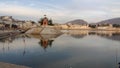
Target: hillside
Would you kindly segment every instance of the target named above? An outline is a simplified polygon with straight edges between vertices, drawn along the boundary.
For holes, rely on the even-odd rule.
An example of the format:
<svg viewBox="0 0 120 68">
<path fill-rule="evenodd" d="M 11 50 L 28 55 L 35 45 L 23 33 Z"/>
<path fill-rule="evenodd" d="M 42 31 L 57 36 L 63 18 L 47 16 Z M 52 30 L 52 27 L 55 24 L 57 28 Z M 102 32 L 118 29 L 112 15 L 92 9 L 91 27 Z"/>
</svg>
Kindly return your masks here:
<svg viewBox="0 0 120 68">
<path fill-rule="evenodd" d="M 109 24 L 120 24 L 120 18 L 112 18 L 114 19 L 103 20 L 105 21 L 98 22 L 98 24 L 108 23 Z"/>
<path fill-rule="evenodd" d="M 74 24 L 79 24 L 77 25 L 83 24 L 87 24 L 87 22 L 83 20 L 79 19 L 75 19 L 77 20 L 73 20 L 66 23 L 67 25 L 67 23 Z"/>
</svg>

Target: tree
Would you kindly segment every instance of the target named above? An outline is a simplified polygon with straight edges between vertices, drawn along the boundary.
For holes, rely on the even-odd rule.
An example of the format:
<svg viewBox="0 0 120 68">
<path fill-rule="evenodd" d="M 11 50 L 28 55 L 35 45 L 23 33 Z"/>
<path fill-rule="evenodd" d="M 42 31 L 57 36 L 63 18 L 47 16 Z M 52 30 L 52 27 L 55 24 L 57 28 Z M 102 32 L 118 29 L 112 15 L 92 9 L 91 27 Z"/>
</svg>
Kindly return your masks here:
<svg viewBox="0 0 120 68">
<path fill-rule="evenodd" d="M 53 25 L 52 19 L 51 18 L 48 22 L 48 25 Z"/>
<path fill-rule="evenodd" d="M 113 24 L 113 27 L 120 28 L 120 25 L 118 24 Z"/>
<path fill-rule="evenodd" d="M 89 27 L 94 28 L 96 28 L 96 25 L 93 25 L 89 24 Z"/>
<path fill-rule="evenodd" d="M 37 22 L 42 25 L 43 23 L 43 18 L 42 18 Z"/>
<path fill-rule="evenodd" d="M 33 24 L 35 24 L 35 21 L 30 22 Z"/>
</svg>

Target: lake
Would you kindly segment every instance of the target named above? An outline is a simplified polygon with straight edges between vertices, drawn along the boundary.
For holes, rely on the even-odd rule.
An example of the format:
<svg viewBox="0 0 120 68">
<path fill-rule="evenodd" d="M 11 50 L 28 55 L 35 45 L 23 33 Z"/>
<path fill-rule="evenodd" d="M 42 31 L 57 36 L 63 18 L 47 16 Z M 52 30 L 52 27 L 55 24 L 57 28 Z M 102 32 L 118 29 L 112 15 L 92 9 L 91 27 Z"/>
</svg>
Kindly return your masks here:
<svg viewBox="0 0 120 68">
<path fill-rule="evenodd" d="M 120 62 L 120 33 L 116 32 L 109 31 L 105 31 L 95 32 L 96 31 L 91 32 L 87 31 L 86 31 L 70 30 L 66 31 L 62 34 L 50 35 L 34 35 L 24 34 L 13 37 L 11 37 L 4 39 L 0 40 L 0 62 L 4 62 L 11 63 L 19 65 L 22 65 L 34 68 L 115 68 L 117 67 L 119 62 Z"/>
</svg>

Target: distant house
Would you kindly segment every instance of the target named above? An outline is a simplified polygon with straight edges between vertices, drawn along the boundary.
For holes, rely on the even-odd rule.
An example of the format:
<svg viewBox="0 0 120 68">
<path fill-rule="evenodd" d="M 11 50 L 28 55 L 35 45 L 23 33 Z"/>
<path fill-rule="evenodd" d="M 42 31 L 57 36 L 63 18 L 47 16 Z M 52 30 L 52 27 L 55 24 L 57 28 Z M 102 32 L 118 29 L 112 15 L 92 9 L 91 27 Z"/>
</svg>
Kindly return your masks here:
<svg viewBox="0 0 120 68">
<path fill-rule="evenodd" d="M 63 24 L 59 25 L 61 28 L 62 29 L 89 29 L 88 25 L 81 25 L 68 23 L 67 24 Z"/>
<path fill-rule="evenodd" d="M 34 25 L 36 25 L 34 23 L 36 22 L 29 20 L 31 21 L 18 20 L 11 17 L 13 16 L 0 16 L 0 23 L 4 24 L 5 26 L 6 24 L 9 25 L 10 29 L 12 25 L 15 25 L 20 28 L 29 28 Z"/>
<path fill-rule="evenodd" d="M 111 24 L 103 23 L 105 24 L 97 24 L 97 29 L 105 29 L 112 28 L 114 26 Z"/>
</svg>

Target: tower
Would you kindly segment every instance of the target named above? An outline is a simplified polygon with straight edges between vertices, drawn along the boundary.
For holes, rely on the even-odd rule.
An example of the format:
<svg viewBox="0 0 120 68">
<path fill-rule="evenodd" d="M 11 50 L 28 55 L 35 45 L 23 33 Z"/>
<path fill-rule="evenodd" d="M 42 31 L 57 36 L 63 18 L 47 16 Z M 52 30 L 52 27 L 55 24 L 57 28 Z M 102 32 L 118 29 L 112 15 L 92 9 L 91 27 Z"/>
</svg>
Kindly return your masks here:
<svg viewBox="0 0 120 68">
<path fill-rule="evenodd" d="M 47 19 L 46 15 L 44 15 L 43 22 L 42 22 L 44 26 L 47 26 L 48 24 L 48 17 Z"/>
</svg>

